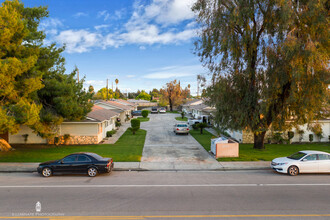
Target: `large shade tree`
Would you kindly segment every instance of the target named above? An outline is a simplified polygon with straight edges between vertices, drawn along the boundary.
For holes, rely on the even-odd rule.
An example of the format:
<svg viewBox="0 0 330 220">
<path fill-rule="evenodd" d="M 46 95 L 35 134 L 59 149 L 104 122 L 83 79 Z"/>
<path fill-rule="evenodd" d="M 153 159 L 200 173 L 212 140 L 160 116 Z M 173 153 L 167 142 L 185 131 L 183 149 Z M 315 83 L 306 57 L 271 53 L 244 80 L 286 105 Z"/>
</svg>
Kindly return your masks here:
<svg viewBox="0 0 330 220">
<path fill-rule="evenodd" d="M 41 19 L 49 15 L 46 7 L 25 8 L 23 4 L 18 1 L 4 1 L 0 8 L 0 133 L 8 132 L 15 133 L 18 131 L 20 125 L 24 125 L 28 126 L 43 137 L 51 137 L 57 133 L 53 130 L 54 126 L 58 124 L 65 119 L 70 120 L 78 120 L 83 119 L 90 110 L 92 104 L 88 101 L 92 95 L 83 89 L 83 80 L 79 82 L 75 79 L 75 71 L 68 75 L 64 74 L 65 70 L 64 65 L 65 61 L 61 54 L 65 48 L 58 48 L 53 44 L 48 46 L 42 45 L 46 36 L 43 31 L 39 31 L 38 27 Z"/>
<path fill-rule="evenodd" d="M 277 130 L 283 130 L 295 125 L 307 123 L 318 118 L 327 113 L 326 100 L 326 92 L 329 81 L 329 22 L 327 1 L 323 0 L 315 1 L 283 0 L 216 0 L 198 0 L 193 7 L 193 11 L 197 14 L 197 20 L 201 26 L 200 39 L 196 41 L 196 51 L 204 65 L 208 67 L 213 76 L 211 84 L 207 89 L 207 94 L 211 103 L 216 107 L 216 121 L 222 127 L 232 129 L 246 129 L 254 133 L 254 148 L 264 149 L 264 139 L 266 131 L 272 127 Z"/>
</svg>

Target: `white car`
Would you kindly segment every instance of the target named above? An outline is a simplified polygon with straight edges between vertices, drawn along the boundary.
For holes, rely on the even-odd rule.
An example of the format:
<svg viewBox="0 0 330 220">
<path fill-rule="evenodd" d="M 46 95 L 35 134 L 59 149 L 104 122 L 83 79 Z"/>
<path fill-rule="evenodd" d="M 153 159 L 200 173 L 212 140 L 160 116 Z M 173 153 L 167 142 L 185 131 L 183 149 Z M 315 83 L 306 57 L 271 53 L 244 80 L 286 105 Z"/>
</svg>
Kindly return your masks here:
<svg viewBox="0 0 330 220">
<path fill-rule="evenodd" d="M 176 125 L 175 123 L 173 130 L 176 135 L 179 134 L 185 134 L 189 135 L 189 125 L 186 123 L 177 123 Z"/>
<path fill-rule="evenodd" d="M 312 151 L 306 150 L 304 151 L 300 151 L 288 157 L 282 157 L 272 160 L 271 164 L 271 168 L 278 172 L 283 173 L 287 173 L 292 176 L 298 175 L 300 173 L 330 173 L 330 154 L 325 152 L 319 151 Z"/>
<path fill-rule="evenodd" d="M 163 107 L 162 106 L 159 110 L 159 113 L 166 113 L 166 109 Z"/>
</svg>

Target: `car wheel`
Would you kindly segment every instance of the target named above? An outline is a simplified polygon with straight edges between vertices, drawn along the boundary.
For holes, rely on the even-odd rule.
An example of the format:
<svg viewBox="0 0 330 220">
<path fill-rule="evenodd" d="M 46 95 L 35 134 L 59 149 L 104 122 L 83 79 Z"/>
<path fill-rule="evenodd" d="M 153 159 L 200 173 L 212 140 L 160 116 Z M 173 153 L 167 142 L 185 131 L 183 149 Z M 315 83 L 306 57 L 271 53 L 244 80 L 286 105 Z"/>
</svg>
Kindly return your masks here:
<svg viewBox="0 0 330 220">
<path fill-rule="evenodd" d="M 87 172 L 90 177 L 95 177 L 96 176 L 98 172 L 96 168 L 94 167 L 90 167 L 92 168 L 89 168 Z"/>
<path fill-rule="evenodd" d="M 48 177 L 52 175 L 52 170 L 48 167 L 46 167 L 42 169 L 42 174 L 44 177 Z"/>
<path fill-rule="evenodd" d="M 297 166 L 290 166 L 288 169 L 288 174 L 292 176 L 295 176 L 299 174 L 299 170 Z"/>
</svg>

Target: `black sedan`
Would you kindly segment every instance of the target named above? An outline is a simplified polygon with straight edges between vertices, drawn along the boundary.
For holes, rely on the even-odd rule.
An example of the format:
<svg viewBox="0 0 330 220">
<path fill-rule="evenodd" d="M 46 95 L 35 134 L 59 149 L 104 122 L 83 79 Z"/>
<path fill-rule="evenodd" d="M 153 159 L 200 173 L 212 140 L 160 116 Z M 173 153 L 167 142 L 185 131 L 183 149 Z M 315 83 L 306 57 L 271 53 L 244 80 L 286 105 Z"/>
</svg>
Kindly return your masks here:
<svg viewBox="0 0 330 220">
<path fill-rule="evenodd" d="M 114 164 L 112 158 L 104 158 L 100 155 L 93 153 L 85 152 L 83 153 L 74 153 L 67 156 L 62 159 L 53 161 L 43 162 L 45 163 L 40 163 L 37 169 L 38 173 L 42 174 L 44 177 L 48 177 L 55 173 L 86 173 L 92 177 L 96 176 L 99 173 L 109 173 L 112 171 Z"/>
</svg>

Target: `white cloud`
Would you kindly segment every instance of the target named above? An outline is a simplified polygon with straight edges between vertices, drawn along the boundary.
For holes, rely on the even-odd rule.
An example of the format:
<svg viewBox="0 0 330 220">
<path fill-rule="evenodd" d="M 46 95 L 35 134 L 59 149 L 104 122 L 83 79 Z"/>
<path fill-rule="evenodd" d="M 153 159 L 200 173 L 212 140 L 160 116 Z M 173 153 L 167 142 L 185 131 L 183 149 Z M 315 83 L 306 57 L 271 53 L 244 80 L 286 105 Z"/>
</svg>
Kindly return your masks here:
<svg viewBox="0 0 330 220">
<path fill-rule="evenodd" d="M 130 78 L 134 78 L 136 76 L 134 75 L 128 75 L 125 77 Z"/>
<path fill-rule="evenodd" d="M 39 25 L 39 28 L 43 30 L 51 29 L 55 29 L 59 27 L 63 26 L 63 24 L 61 20 L 56 18 L 46 18 L 46 19 L 42 21 Z"/>
<path fill-rule="evenodd" d="M 160 68 L 158 71 L 156 70 L 151 73 L 147 74 L 148 75 L 143 76 L 143 78 L 152 79 L 161 79 L 178 78 L 191 76 L 195 76 L 201 72 L 203 72 L 203 69 L 201 65 L 192 65 L 190 66 L 172 66 Z"/>
<path fill-rule="evenodd" d="M 109 14 L 107 10 L 105 10 L 103 11 L 98 12 L 97 17 L 99 18 L 103 18 L 104 21 L 107 21 L 110 17 L 110 12 Z"/>
<path fill-rule="evenodd" d="M 153 0 L 149 5 L 141 5 L 139 0 L 134 2 L 132 15 L 128 21 L 122 25 L 122 28 L 113 32 L 109 32 L 109 25 L 105 24 L 95 26 L 95 31 L 83 30 L 67 30 L 57 33 L 55 28 L 52 31 L 52 35 L 57 34 L 55 40 L 66 44 L 68 53 L 80 53 L 87 52 L 93 48 L 100 48 L 105 49 L 109 47 L 117 48 L 129 44 L 137 44 L 141 50 L 144 50 L 146 45 L 162 44 L 163 45 L 184 43 L 197 36 L 197 30 L 193 22 L 193 14 L 190 9 L 194 0 Z M 126 11 L 124 9 L 114 12 L 113 16 L 106 10 L 98 12 L 97 17 L 101 18 L 105 21 L 111 19 L 121 19 Z M 186 20 L 190 24 L 183 26 L 175 26 Z M 55 26 L 61 25 L 60 20 L 50 21 L 54 22 Z"/>
<path fill-rule="evenodd" d="M 154 0 L 151 4 L 146 7 L 145 8 L 145 16 L 155 19 L 156 22 L 165 25 L 174 24 L 187 20 L 191 19 L 195 16 L 194 15 L 191 9 L 192 6 L 195 1 L 196 0 Z"/>
<path fill-rule="evenodd" d="M 88 16 L 88 14 L 83 12 L 79 12 L 73 15 L 74 18 L 84 17 Z"/>
<path fill-rule="evenodd" d="M 95 30 L 106 29 L 111 25 L 107 25 L 106 24 L 102 25 L 98 25 L 93 28 L 97 29 Z"/>
<path fill-rule="evenodd" d="M 78 31 L 72 30 L 65 30 L 67 31 L 63 31 L 56 37 L 57 41 L 61 42 L 62 44 L 66 44 L 66 51 L 69 53 L 79 53 L 88 52 L 91 48 L 96 46 L 99 44 L 100 40 L 102 37 L 96 33 L 92 33 L 86 30 L 76 30 Z"/>
<path fill-rule="evenodd" d="M 83 84 L 90 86 L 88 85 L 99 86 L 105 86 L 106 84 L 107 83 L 103 80 L 88 80 Z"/>
</svg>

